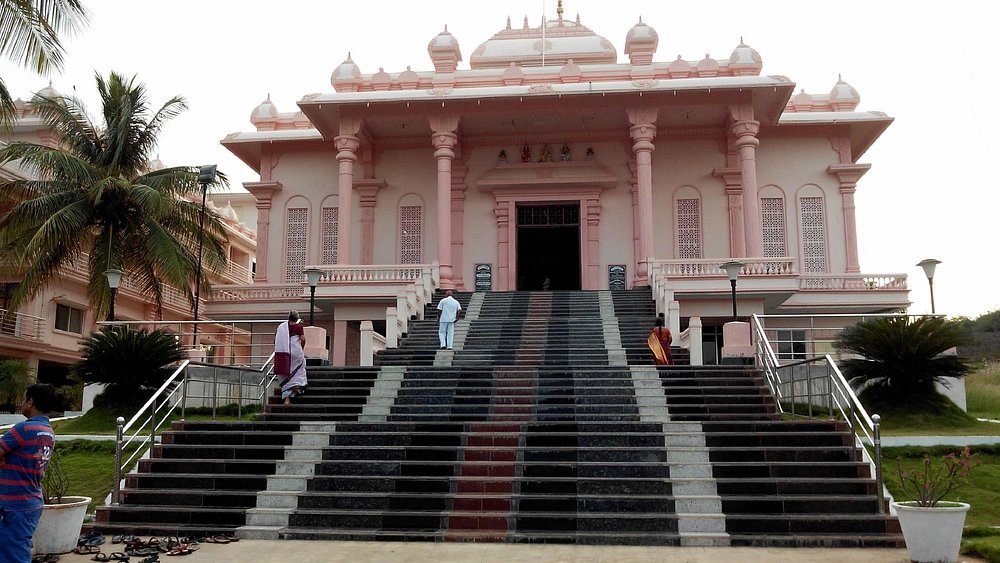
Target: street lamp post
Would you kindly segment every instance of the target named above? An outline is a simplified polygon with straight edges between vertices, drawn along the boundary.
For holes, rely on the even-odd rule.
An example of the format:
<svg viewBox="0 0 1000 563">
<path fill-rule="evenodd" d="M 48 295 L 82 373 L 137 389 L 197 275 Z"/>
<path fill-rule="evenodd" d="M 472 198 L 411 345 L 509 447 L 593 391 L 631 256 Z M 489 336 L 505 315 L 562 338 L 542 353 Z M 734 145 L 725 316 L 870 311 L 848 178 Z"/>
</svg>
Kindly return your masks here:
<svg viewBox="0 0 1000 563">
<path fill-rule="evenodd" d="M 215 181 L 217 174 L 217 165 L 206 165 L 200 167 L 198 181 L 202 189 L 202 198 L 199 227 L 198 248 L 194 312 L 194 324 L 192 345 L 196 347 L 198 338 L 198 326 L 202 265 L 204 226 L 207 193 L 208 185 Z"/>
<path fill-rule="evenodd" d="M 720 268 L 726 271 L 731 284 L 732 306 L 732 315 L 735 321 L 737 318 L 737 304 L 736 295 L 737 277 L 744 263 L 733 260 L 720 265 Z"/>
<path fill-rule="evenodd" d="M 933 279 L 936 266 L 942 262 L 938 260 L 929 258 L 921 261 L 916 265 L 922 267 L 929 283 L 931 304 L 932 314 L 936 314 L 935 307 L 933 285 Z"/>
<path fill-rule="evenodd" d="M 116 294 L 122 278 L 124 274 L 123 270 L 115 269 L 109 269 L 104 272 L 110 289 L 110 304 L 107 319 L 107 321 L 112 322 L 115 320 L 115 308 Z"/>
<path fill-rule="evenodd" d="M 320 280 L 324 273 L 324 271 L 318 268 L 308 268 L 303 271 L 306 277 L 310 287 L 310 302 L 309 325 L 314 326 L 314 305 L 316 288 Z"/>
</svg>

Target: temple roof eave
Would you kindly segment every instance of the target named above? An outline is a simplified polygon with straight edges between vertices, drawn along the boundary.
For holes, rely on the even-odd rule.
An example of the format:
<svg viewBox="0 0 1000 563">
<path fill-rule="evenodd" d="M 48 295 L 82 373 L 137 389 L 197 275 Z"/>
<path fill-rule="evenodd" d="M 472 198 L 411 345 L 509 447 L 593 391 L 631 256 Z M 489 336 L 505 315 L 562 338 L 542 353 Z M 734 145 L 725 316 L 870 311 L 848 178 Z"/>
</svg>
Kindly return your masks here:
<svg viewBox="0 0 1000 563">
<path fill-rule="evenodd" d="M 741 93 L 748 90 L 754 94 L 751 98 L 757 119 L 765 123 L 776 123 L 794 90 L 796 84 L 783 77 L 759 76 L 726 77 L 570 83 L 554 83 L 523 85 L 460 88 L 441 88 L 414 90 L 395 90 L 368 92 L 345 92 L 308 95 L 298 102 L 300 109 L 325 137 L 332 138 L 339 134 L 340 113 L 347 111 L 360 115 L 370 112 L 372 106 L 384 104 L 423 104 L 441 107 L 449 103 L 466 103 L 485 99 L 526 101 L 532 99 L 545 100 L 554 97 L 594 97 L 610 95 L 669 96 L 681 93 L 716 92 Z"/>
<path fill-rule="evenodd" d="M 240 132 L 231 133 L 219 142 L 227 149 L 256 172 L 260 174 L 262 150 L 262 145 L 277 142 L 323 142 L 324 138 L 317 129 L 298 129 L 296 130 Z"/>
<path fill-rule="evenodd" d="M 806 112 L 802 113 L 786 112 L 778 119 L 778 128 L 803 127 L 848 127 L 852 157 L 856 162 L 885 131 L 895 119 L 881 112 L 873 111 L 865 112 Z"/>
</svg>

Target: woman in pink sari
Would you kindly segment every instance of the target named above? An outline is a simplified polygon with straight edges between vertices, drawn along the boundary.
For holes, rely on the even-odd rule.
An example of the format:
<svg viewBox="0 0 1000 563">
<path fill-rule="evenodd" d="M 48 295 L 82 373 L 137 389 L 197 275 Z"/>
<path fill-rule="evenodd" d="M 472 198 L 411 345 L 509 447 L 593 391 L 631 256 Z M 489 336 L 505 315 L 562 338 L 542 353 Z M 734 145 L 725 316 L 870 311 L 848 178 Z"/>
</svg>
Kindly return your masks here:
<svg viewBox="0 0 1000 563">
<path fill-rule="evenodd" d="M 293 310 L 289 314 L 288 321 L 281 323 L 276 331 L 275 340 L 275 347 L 274 370 L 279 379 L 279 384 L 281 388 L 281 396 L 285 405 L 291 405 L 291 398 L 301 395 L 307 386 L 307 381 L 303 348 L 305 343 L 304 328 L 301 323 L 298 312 Z"/>
<path fill-rule="evenodd" d="M 654 356 L 654 363 L 657 365 L 673 365 L 670 346 L 672 341 L 672 337 L 670 331 L 664 325 L 664 320 L 658 317 L 655 322 L 655 326 L 648 338 L 647 343 Z"/>
</svg>

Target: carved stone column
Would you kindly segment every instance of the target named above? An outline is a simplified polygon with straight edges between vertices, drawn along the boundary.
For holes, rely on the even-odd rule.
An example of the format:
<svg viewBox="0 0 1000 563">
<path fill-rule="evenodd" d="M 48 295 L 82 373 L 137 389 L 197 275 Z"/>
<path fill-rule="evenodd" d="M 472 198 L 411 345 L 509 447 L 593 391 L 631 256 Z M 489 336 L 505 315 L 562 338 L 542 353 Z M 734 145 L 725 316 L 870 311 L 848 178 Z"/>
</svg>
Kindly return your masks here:
<svg viewBox="0 0 1000 563">
<path fill-rule="evenodd" d="M 354 165 L 357 160 L 357 152 L 360 145 L 359 139 L 353 135 L 340 135 L 335 138 L 335 143 L 338 150 L 337 159 L 339 167 L 338 186 L 338 246 L 337 250 L 338 264 L 353 264 L 352 245 L 353 224 L 352 219 L 353 204 Z"/>
<path fill-rule="evenodd" d="M 597 198 L 589 198 L 585 201 L 587 234 L 587 241 L 586 256 L 583 262 L 586 270 L 586 278 L 582 284 L 583 289 L 596 290 L 602 289 L 600 278 L 600 249 L 599 230 L 602 207 Z"/>
<path fill-rule="evenodd" d="M 756 147 L 760 144 L 757 136 L 759 129 L 759 122 L 752 120 L 741 120 L 733 124 L 730 130 L 734 138 L 734 143 L 739 153 L 740 168 L 742 184 L 743 217 L 745 240 L 745 252 L 748 257 L 759 257 L 763 255 L 763 240 L 758 195 L 756 171 Z"/>
<path fill-rule="evenodd" d="M 257 224 L 257 244 L 256 259 L 257 265 L 254 283 L 267 283 L 268 277 L 269 233 L 270 227 L 269 214 L 272 204 L 272 200 L 274 193 L 282 189 L 281 183 L 276 181 L 244 182 L 244 187 L 255 196 L 258 213 Z"/>
<path fill-rule="evenodd" d="M 653 228 L 652 173 L 651 155 L 655 147 L 652 141 L 655 137 L 656 131 L 655 121 L 657 116 L 657 110 L 648 108 L 632 108 L 627 111 L 632 126 L 630 130 L 636 161 L 636 169 L 640 226 L 640 254 L 636 275 L 636 285 L 648 285 L 648 259 L 653 256 Z"/>
<path fill-rule="evenodd" d="M 374 220 L 374 211 L 378 191 L 386 186 L 385 181 L 370 179 L 356 182 L 355 187 L 360 196 L 361 218 L 361 264 L 373 264 Z"/>
<path fill-rule="evenodd" d="M 439 117 L 431 119 L 432 133 L 432 142 L 435 149 L 434 156 L 437 162 L 437 244 L 440 280 L 440 287 L 444 289 L 454 288 L 453 273 L 451 254 L 451 238 L 452 162 L 455 157 L 454 149 L 457 144 L 458 138 L 454 131 L 457 127 L 457 118 Z"/>
<path fill-rule="evenodd" d="M 516 288 L 510 281 L 510 267 L 508 257 L 510 241 L 510 216 L 509 209 L 506 202 L 498 202 L 493 210 L 496 218 L 497 228 L 497 281 L 497 291 L 508 291 Z"/>
<path fill-rule="evenodd" d="M 854 196 L 858 180 L 870 169 L 871 164 L 839 164 L 829 166 L 827 172 L 836 175 L 840 183 L 840 191 L 842 198 L 844 225 L 846 268 L 846 273 L 860 273 L 858 250 Z"/>
<path fill-rule="evenodd" d="M 451 202 L 451 214 L 452 218 L 451 229 L 451 252 L 453 282 L 457 288 L 464 289 L 463 269 L 464 265 L 464 204 L 467 187 L 464 180 L 469 168 L 460 160 L 452 163 Z"/>
<path fill-rule="evenodd" d="M 740 170 L 736 168 L 720 168 L 713 171 L 713 175 L 723 179 L 728 201 L 730 242 L 730 256 L 734 258 L 746 257 L 743 200 L 742 179 Z"/>
</svg>

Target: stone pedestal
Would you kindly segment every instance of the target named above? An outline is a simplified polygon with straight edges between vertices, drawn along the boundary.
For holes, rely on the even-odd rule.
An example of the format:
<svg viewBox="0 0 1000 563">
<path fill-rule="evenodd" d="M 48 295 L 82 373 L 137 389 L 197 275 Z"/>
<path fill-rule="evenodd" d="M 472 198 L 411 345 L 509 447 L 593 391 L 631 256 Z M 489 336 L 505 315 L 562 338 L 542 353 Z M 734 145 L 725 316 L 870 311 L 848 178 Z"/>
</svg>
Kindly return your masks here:
<svg viewBox="0 0 1000 563">
<path fill-rule="evenodd" d="M 324 328 L 313 326 L 308 326 L 304 328 L 306 343 L 303 351 L 306 358 L 318 358 L 324 360 L 329 360 L 329 351 L 326 347 L 326 340 L 327 332 Z"/>
</svg>

